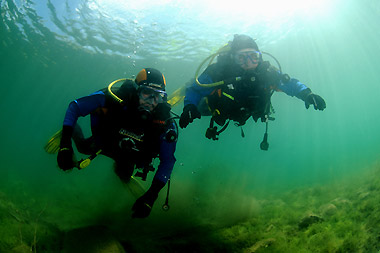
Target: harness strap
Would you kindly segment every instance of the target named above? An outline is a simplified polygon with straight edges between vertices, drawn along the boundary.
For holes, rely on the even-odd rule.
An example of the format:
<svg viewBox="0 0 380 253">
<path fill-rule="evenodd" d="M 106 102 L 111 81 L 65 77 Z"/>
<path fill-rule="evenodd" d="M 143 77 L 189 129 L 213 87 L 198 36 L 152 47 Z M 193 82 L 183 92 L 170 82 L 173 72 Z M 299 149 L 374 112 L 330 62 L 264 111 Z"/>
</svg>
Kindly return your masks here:
<svg viewBox="0 0 380 253">
<path fill-rule="evenodd" d="M 230 120 L 228 120 L 226 124 L 218 131 L 217 130 L 217 135 L 218 135 L 224 131 L 225 131 L 228 126 L 230 122 Z"/>
</svg>

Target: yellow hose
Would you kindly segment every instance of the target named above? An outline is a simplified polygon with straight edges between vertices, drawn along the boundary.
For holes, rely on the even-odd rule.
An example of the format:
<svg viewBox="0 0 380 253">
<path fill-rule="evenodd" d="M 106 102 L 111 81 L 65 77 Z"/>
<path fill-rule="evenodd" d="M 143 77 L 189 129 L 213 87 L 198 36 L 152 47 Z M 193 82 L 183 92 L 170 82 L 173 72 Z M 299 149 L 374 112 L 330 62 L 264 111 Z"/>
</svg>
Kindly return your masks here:
<svg viewBox="0 0 380 253">
<path fill-rule="evenodd" d="M 118 79 L 112 82 L 108 85 L 108 91 L 113 98 L 120 103 L 123 103 L 123 100 L 121 99 L 112 92 L 111 87 L 116 83 L 127 80 L 126 78 L 121 78 L 123 79 Z"/>
<path fill-rule="evenodd" d="M 202 87 L 213 87 L 221 85 L 225 84 L 224 83 L 224 81 L 221 81 L 208 84 L 204 84 L 200 83 L 198 79 L 200 70 L 207 60 L 208 61 L 210 58 L 210 61 L 207 67 L 212 63 L 216 56 L 222 53 L 228 52 L 230 50 L 230 46 L 231 45 L 227 44 L 222 47 L 215 53 L 209 56 L 204 60 L 202 62 L 197 69 L 195 75 L 195 81 L 197 84 L 198 85 Z"/>
</svg>

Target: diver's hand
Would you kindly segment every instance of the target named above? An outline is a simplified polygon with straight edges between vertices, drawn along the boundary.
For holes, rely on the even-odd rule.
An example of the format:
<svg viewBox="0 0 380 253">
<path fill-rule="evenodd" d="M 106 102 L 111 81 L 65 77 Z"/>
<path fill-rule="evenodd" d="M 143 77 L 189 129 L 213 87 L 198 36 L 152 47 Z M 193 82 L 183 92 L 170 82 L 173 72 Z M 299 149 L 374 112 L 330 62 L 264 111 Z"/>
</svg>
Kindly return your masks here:
<svg viewBox="0 0 380 253">
<path fill-rule="evenodd" d="M 57 160 L 59 168 L 65 171 L 72 169 L 74 166 L 73 149 L 71 148 L 61 148 L 58 153 Z"/>
<path fill-rule="evenodd" d="M 194 119 L 198 118 L 199 119 L 201 118 L 201 114 L 198 110 L 196 106 L 193 104 L 189 104 L 185 106 L 182 113 L 180 117 L 179 124 L 181 128 L 186 128 L 190 122 L 191 123 L 192 123 Z"/>
<path fill-rule="evenodd" d="M 152 195 L 147 193 L 144 194 L 144 195 L 137 199 L 132 208 L 133 213 L 132 214 L 132 218 L 145 218 L 149 216 L 154 203 L 158 196 L 159 195 Z"/>
<path fill-rule="evenodd" d="M 58 153 L 57 159 L 58 165 L 61 169 L 65 171 L 69 170 L 73 168 L 75 164 L 74 161 L 74 152 L 73 152 L 71 140 L 74 128 L 73 127 L 64 125 L 62 129 L 62 134 L 60 144 L 60 149 Z"/>
<path fill-rule="evenodd" d="M 313 105 L 315 110 L 322 110 L 322 111 L 326 108 L 326 104 L 323 98 L 318 95 L 311 93 L 304 99 L 305 103 L 305 106 L 307 110 L 311 104 L 312 105 Z"/>
<path fill-rule="evenodd" d="M 151 187 L 150 187 L 146 193 L 139 198 L 137 199 L 132 208 L 133 213 L 132 214 L 132 218 L 145 218 L 149 216 L 154 203 L 158 197 L 158 195 L 160 191 L 165 185 L 165 183 L 157 179 L 153 179 Z"/>
</svg>

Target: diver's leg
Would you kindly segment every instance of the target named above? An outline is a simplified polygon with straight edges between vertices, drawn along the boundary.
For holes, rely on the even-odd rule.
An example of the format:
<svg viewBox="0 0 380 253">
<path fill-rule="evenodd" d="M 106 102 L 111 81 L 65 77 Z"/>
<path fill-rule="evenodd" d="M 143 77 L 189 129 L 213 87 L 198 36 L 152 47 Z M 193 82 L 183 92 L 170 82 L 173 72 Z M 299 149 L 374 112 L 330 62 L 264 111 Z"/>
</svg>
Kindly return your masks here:
<svg viewBox="0 0 380 253">
<path fill-rule="evenodd" d="M 125 158 L 123 159 L 119 159 L 115 160 L 114 169 L 115 172 L 122 182 L 125 183 L 129 182 L 133 173 L 135 165 L 136 164 L 132 163 L 126 159 Z"/>
</svg>

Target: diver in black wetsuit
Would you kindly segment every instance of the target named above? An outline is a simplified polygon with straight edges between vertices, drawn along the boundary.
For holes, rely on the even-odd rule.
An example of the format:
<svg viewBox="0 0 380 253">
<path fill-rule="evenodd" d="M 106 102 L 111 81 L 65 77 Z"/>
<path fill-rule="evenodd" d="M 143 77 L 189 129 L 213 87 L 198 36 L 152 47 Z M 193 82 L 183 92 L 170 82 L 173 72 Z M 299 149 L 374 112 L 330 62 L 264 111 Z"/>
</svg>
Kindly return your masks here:
<svg viewBox="0 0 380 253">
<path fill-rule="evenodd" d="M 206 137 L 210 139 L 217 140 L 220 133 L 227 127 L 230 120 L 234 121 L 236 126 L 243 126 L 251 116 L 255 122 L 260 119 L 264 122 L 269 122 L 271 111 L 271 97 L 274 91 L 281 91 L 290 96 L 295 96 L 304 101 L 307 109 L 313 104 L 315 110 L 323 110 L 327 107 L 323 98 L 313 93 L 306 85 L 282 72 L 271 65 L 268 61 L 264 61 L 262 57 L 263 52 L 260 51 L 255 41 L 250 37 L 246 35 L 235 35 L 233 41 L 205 60 L 217 56 L 217 62 L 209 65 L 198 78 L 197 74 L 193 84 L 187 87 L 184 102 L 184 107 L 180 119 L 179 124 L 181 128 L 186 128 L 194 119 L 201 118 L 201 115 L 206 116 L 211 116 L 210 126 L 206 132 Z M 266 142 L 260 147 L 265 150 L 269 147 Z M 214 122 L 223 127 L 218 131 L 216 126 L 214 126 Z"/>
<path fill-rule="evenodd" d="M 171 108 L 167 102 L 167 95 L 165 91 L 166 81 L 161 72 L 152 68 L 145 68 L 139 72 L 135 80 L 126 80 L 119 89 L 112 90 L 110 85 L 108 89 L 101 90 L 71 102 L 67 110 L 63 125 L 60 147 L 57 158 L 59 167 L 63 170 L 69 170 L 76 166 L 71 139 L 73 138 L 79 152 L 89 154 L 100 153 L 111 158 L 115 161 L 115 172 L 124 183 L 129 181 L 135 168 L 144 170 L 141 175 L 144 181 L 147 172 L 155 169 L 151 166 L 152 159 L 159 156 L 160 162 L 151 185 L 147 192 L 137 200 L 133 206 L 133 212 L 132 217 L 141 218 L 147 217 L 160 191 L 168 181 L 176 160 L 174 154 L 176 147 L 177 129 L 170 115 Z M 91 114 L 91 124 L 92 136 L 85 140 L 80 130 L 76 125 L 79 116 L 83 117 Z"/>
</svg>

